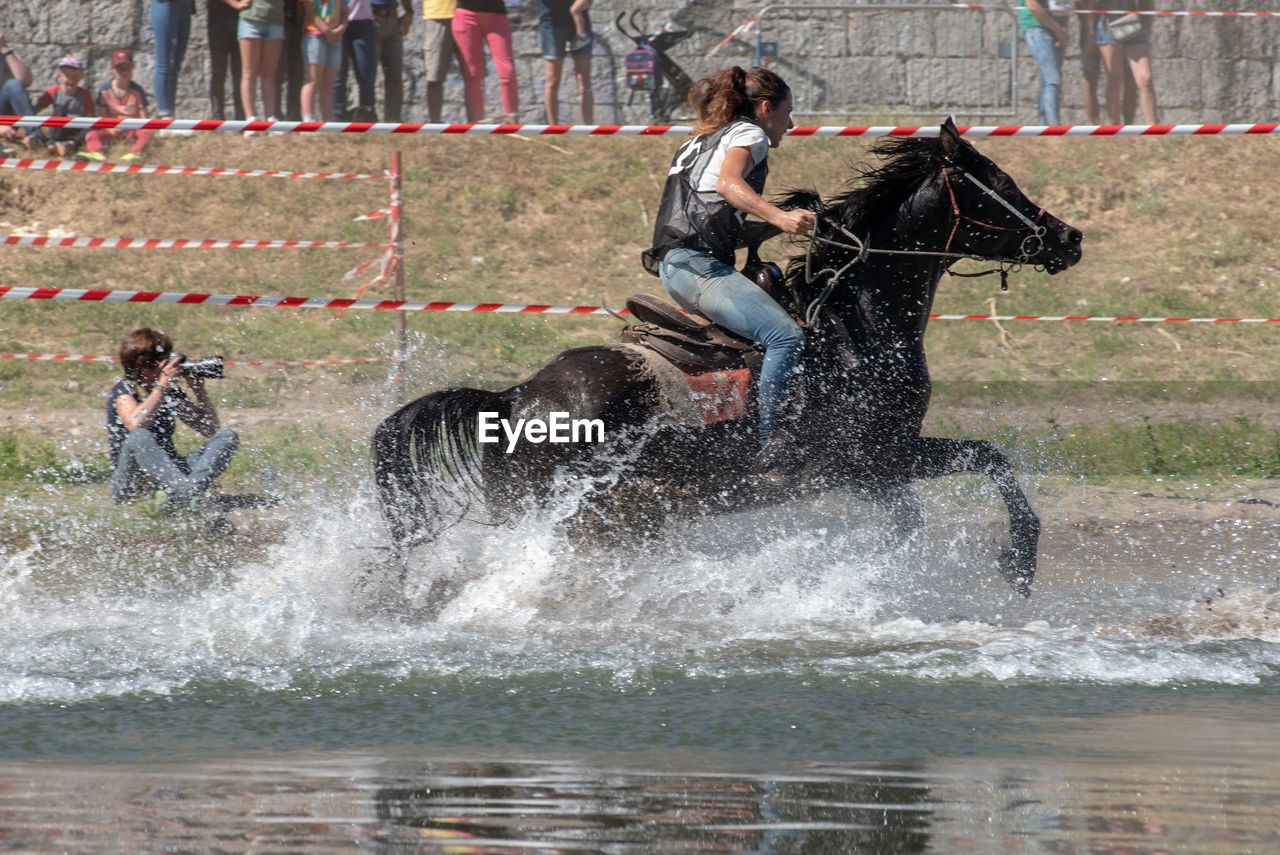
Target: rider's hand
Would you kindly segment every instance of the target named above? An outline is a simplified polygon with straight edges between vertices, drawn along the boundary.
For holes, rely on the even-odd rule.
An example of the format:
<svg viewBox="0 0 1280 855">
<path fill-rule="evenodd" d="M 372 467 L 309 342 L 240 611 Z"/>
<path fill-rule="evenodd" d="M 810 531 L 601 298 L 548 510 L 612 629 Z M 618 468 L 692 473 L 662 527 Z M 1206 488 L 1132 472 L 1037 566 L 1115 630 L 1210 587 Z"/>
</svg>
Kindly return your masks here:
<svg viewBox="0 0 1280 855">
<path fill-rule="evenodd" d="M 813 229 L 816 223 L 816 218 L 813 212 L 805 210 L 782 211 L 778 217 L 774 219 L 773 224 L 788 234 L 799 235 L 804 235 Z"/>
</svg>

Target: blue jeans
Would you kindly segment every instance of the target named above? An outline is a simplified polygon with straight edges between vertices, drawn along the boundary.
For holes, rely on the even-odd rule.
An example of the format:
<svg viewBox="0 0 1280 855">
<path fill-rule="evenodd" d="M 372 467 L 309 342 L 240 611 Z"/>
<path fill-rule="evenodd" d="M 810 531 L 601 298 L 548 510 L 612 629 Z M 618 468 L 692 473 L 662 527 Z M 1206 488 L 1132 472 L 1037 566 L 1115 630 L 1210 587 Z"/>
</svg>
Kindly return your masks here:
<svg viewBox="0 0 1280 855">
<path fill-rule="evenodd" d="M 19 80 L 11 78 L 0 87 L 0 114 L 9 115 L 29 116 L 34 114 L 33 106 L 28 93 Z"/>
<path fill-rule="evenodd" d="M 1096 15 L 1097 21 L 1095 27 L 1095 39 L 1097 45 L 1107 45 L 1120 44 L 1113 37 L 1107 24 L 1108 16 Z M 1149 33 L 1144 31 L 1123 43 L 1125 47 L 1150 43 Z"/>
<path fill-rule="evenodd" d="M 1055 45 L 1053 35 L 1043 27 L 1027 27 L 1024 31 L 1024 39 L 1039 70 L 1039 111 L 1042 122 L 1048 125 L 1060 125 L 1060 95 L 1063 60 L 1065 51 L 1063 45 Z"/>
<path fill-rule="evenodd" d="M 347 89 L 348 69 L 353 64 L 356 79 L 359 107 L 374 110 L 376 102 L 376 30 L 374 20 L 364 20 L 350 21 L 343 37 L 343 51 L 341 63 L 334 87 L 334 103 L 333 116 L 335 121 L 351 121 L 347 109 Z"/>
<path fill-rule="evenodd" d="M 539 30 L 543 60 L 549 61 L 564 60 L 568 52 L 568 42 L 577 34 L 573 23 L 558 25 L 547 19 L 541 19 L 539 25 Z M 571 52 L 574 59 L 589 58 L 592 54 L 593 44 L 589 44 Z M 593 35 L 588 17 L 586 35 Z"/>
<path fill-rule="evenodd" d="M 684 248 L 672 248 L 665 253 L 659 265 L 660 276 L 668 292 L 687 311 L 697 311 L 719 325 L 764 346 L 765 356 L 760 376 L 759 405 L 760 418 L 759 438 L 763 446 L 775 433 L 784 414 L 791 377 L 803 354 L 805 334 L 798 324 L 764 291 L 732 267 L 703 252 Z"/>
<path fill-rule="evenodd" d="M 155 64 L 153 78 L 153 89 L 159 117 L 173 117 L 175 108 L 177 84 L 189 36 L 191 13 L 191 0 L 173 0 L 169 3 L 162 0 L 151 0 L 151 18 L 155 41 Z"/>
<path fill-rule="evenodd" d="M 202 494 L 227 468 L 238 445 L 238 436 L 234 430 L 223 429 L 214 434 L 204 445 L 184 458 L 172 458 L 162 448 L 153 432 L 143 427 L 130 432 L 121 446 L 110 484 L 111 495 L 118 502 L 127 502 L 145 495 L 146 487 L 159 488 L 169 495 L 169 501 L 181 505 Z"/>
<path fill-rule="evenodd" d="M 323 66 L 337 71 L 341 67 L 342 42 L 330 42 L 324 35 L 304 35 L 302 41 L 303 58 L 305 63 Z"/>
</svg>

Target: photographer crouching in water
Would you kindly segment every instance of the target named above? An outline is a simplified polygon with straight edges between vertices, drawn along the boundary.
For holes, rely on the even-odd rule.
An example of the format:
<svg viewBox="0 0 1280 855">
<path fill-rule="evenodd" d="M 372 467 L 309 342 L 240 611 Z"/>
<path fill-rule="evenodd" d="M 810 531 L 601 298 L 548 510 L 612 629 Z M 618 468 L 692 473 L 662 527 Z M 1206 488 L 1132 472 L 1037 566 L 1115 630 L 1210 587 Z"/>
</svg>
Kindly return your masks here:
<svg viewBox="0 0 1280 855">
<path fill-rule="evenodd" d="M 168 334 L 145 327 L 134 330 L 122 341 L 119 356 L 124 375 L 111 389 L 105 413 L 112 470 L 110 490 L 115 501 L 125 503 L 153 495 L 158 490 L 167 494 L 164 510 L 199 510 L 210 486 L 227 468 L 240 441 L 232 429 L 220 429 L 219 418 L 204 386 L 205 379 L 222 377 L 222 362 L 219 357 L 190 361 L 180 354 L 173 354 L 173 346 Z M 185 456 L 179 455 L 172 441 L 177 419 L 209 439 L 199 449 Z M 189 391 L 177 385 L 182 379 Z"/>
</svg>

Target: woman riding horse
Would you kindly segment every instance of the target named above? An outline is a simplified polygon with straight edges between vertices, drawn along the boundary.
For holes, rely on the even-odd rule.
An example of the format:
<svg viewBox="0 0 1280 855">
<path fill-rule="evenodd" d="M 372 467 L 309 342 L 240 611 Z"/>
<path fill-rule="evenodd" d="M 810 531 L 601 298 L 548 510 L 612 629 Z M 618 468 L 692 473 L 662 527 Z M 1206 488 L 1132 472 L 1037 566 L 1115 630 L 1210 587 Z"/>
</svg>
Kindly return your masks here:
<svg viewBox="0 0 1280 855">
<path fill-rule="evenodd" d="M 759 439 L 762 450 L 756 462 L 762 466 L 778 456 L 778 448 L 767 447 L 776 435 L 778 445 L 786 440 L 777 430 L 786 404 L 790 376 L 800 360 L 805 344 L 804 332 L 794 319 L 772 298 L 734 268 L 735 250 L 749 241 L 759 241 L 783 232 L 803 236 L 815 227 L 815 215 L 807 210 L 783 210 L 762 197 L 768 169 L 768 154 L 792 126 L 792 95 L 786 82 L 773 71 L 757 67 L 746 71 L 736 66 L 697 82 L 688 100 L 699 114 L 692 138 L 679 147 L 669 171 L 655 227 L 652 248 L 644 254 L 645 269 L 660 276 L 667 291 L 686 311 L 703 315 L 720 326 L 764 346 L 765 354 L 759 382 Z M 764 220 L 750 229 L 745 220 L 747 213 Z"/>
<path fill-rule="evenodd" d="M 913 482 L 965 471 L 989 478 L 1009 513 L 1009 546 L 1000 550 L 997 567 L 1015 591 L 1026 596 L 1035 577 L 1040 524 L 1009 458 L 992 441 L 923 435 L 931 387 L 923 339 L 942 276 L 961 258 L 983 259 L 1001 273 L 1027 265 L 1058 274 L 1081 260 L 1083 234 L 1026 197 L 1010 176 L 972 146 L 949 119 L 934 138 L 897 138 L 876 143 L 877 166 L 862 169 L 861 181 L 838 197 L 823 200 L 816 192 L 794 192 L 778 207 L 816 214 L 804 255 L 790 263 L 781 299 L 793 302 L 809 328 L 795 399 L 802 416 L 788 426 L 787 481 L 761 476 L 752 439 L 758 425 L 749 413 L 708 423 L 684 374 L 657 354 L 624 342 L 587 346 L 561 352 L 521 383 L 503 390 L 458 388 L 433 391 L 387 416 L 373 434 L 372 453 L 380 503 L 407 574 L 409 551 L 465 519 L 499 522 L 541 507 L 569 509 L 563 522 L 573 537 L 625 543 L 661 529 L 666 518 L 726 513 L 839 490 L 883 509 L 902 540 L 924 529 L 923 505 L 910 489 Z M 730 273 L 731 247 L 666 246 L 658 239 L 662 268 L 688 267 L 671 277 L 678 288 L 684 276 L 695 288 L 695 308 L 727 305 L 756 287 Z M 558 414 L 603 422 L 605 441 L 551 443 L 531 436 L 502 448 L 479 436 L 488 417 L 519 425 Z M 755 91 L 754 110 L 767 139 L 777 140 L 787 123 L 784 90 Z M 763 176 L 747 146 L 730 146 L 726 155 L 753 164 L 745 171 L 760 187 Z M 677 177 L 696 160 L 698 136 L 672 168 Z M 737 219 L 731 190 L 719 211 L 730 218 L 729 236 Z M 730 281 L 731 298 L 708 302 L 709 285 L 723 290 Z M 673 208 L 679 215 L 700 217 L 706 208 Z M 698 279 L 714 262 L 721 275 Z"/>
</svg>

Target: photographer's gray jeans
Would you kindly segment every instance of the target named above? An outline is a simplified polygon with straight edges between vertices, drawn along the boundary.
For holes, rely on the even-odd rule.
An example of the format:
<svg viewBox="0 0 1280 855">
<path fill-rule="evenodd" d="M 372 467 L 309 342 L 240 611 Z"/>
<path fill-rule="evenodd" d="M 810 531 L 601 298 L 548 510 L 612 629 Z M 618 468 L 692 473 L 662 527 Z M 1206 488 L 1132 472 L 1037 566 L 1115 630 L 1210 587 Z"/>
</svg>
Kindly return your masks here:
<svg viewBox="0 0 1280 855">
<path fill-rule="evenodd" d="M 111 496 L 118 502 L 127 502 L 140 497 L 145 491 L 140 476 L 148 477 L 156 487 L 168 494 L 171 502 L 185 503 L 202 494 L 227 468 L 239 442 L 237 433 L 228 427 L 220 430 L 198 449 L 182 458 L 174 459 L 166 453 L 151 430 L 140 428 L 129 433 L 121 447 L 110 485 Z"/>
</svg>

